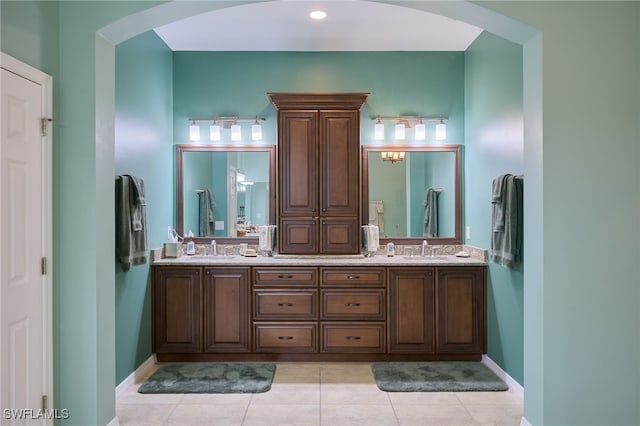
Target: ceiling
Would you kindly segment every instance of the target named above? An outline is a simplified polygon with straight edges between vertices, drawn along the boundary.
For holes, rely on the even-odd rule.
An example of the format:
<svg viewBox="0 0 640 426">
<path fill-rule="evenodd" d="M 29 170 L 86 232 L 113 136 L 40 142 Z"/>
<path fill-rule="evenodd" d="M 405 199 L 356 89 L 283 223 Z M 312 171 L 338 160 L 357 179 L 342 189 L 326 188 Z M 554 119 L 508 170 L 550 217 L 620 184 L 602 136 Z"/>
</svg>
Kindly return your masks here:
<svg viewBox="0 0 640 426">
<path fill-rule="evenodd" d="M 399 6 L 368 1 L 352 0 L 319 1 L 309 0 L 278 0 L 233 6 L 190 17 L 155 29 L 156 34 L 174 51 L 464 51 L 483 30 L 468 24 L 435 14 Z M 309 18 L 309 12 L 320 9 L 328 14 L 324 20 L 316 21 Z"/>
</svg>

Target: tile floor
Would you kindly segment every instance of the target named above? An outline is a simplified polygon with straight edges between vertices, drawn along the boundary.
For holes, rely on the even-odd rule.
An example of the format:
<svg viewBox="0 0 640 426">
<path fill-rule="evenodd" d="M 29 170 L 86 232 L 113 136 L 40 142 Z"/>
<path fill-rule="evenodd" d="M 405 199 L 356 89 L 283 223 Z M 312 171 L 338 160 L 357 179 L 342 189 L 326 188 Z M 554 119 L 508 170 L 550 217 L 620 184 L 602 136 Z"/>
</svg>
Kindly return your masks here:
<svg viewBox="0 0 640 426">
<path fill-rule="evenodd" d="M 522 401 L 512 392 L 412 393 L 389 393 L 381 391 L 376 386 L 369 364 L 332 364 L 278 363 L 272 387 L 269 392 L 258 394 L 184 394 L 152 395 L 136 393 L 140 383 L 133 384 L 121 393 L 117 401 L 116 410 L 120 426 L 141 425 L 183 425 L 188 426 L 205 425 L 209 426 L 258 425 L 328 425 L 335 426 L 364 425 L 368 426 L 409 425 L 456 425 L 488 425 L 519 426 L 523 409 Z"/>
</svg>

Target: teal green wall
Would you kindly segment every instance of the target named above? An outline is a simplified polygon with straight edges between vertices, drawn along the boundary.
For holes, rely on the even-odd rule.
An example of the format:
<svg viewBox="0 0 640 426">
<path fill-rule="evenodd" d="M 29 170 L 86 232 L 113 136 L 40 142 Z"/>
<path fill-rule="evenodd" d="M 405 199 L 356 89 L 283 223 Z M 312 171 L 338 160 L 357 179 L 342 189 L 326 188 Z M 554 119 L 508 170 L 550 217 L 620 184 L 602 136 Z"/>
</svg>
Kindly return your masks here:
<svg viewBox="0 0 640 426">
<path fill-rule="evenodd" d="M 116 77 L 115 165 L 115 175 L 130 174 L 144 179 L 146 200 L 147 238 L 149 248 L 158 248 L 165 242 L 167 225 L 173 224 L 173 176 L 171 164 L 173 160 L 172 122 L 172 51 L 152 32 L 147 32 L 116 46 Z M 120 263 L 116 263 L 116 291 L 115 295 L 116 339 L 116 384 L 124 379 L 151 355 L 150 263 L 133 267 L 127 272 L 123 272 Z"/>
<path fill-rule="evenodd" d="M 7 1 L 3 0 L 0 4 L 0 44 L 2 52 L 10 55 L 54 77 L 54 87 L 57 82 L 59 59 L 58 2 L 49 1 Z"/>
<path fill-rule="evenodd" d="M 538 28 L 542 34 L 525 44 L 524 98 L 526 114 L 544 123 L 542 128 L 529 128 L 525 120 L 525 215 L 541 226 L 526 235 L 529 220 L 525 219 L 525 238 L 535 243 L 525 248 L 525 414 L 534 424 L 561 425 L 623 425 L 640 424 L 640 368 L 639 266 L 640 248 L 639 139 L 640 95 L 638 89 L 640 61 L 640 2 L 491 2 L 490 7 Z M 537 64 L 530 62 L 529 51 L 540 51 L 541 57 Z M 542 145 L 530 144 L 529 140 L 542 139 Z M 540 260 L 532 265 L 527 259 Z"/>
<path fill-rule="evenodd" d="M 418 115 L 433 116 L 448 115 L 447 132 L 447 143 L 462 144 L 464 140 L 464 52 L 200 52 L 174 52 L 174 143 L 188 143 L 188 118 L 240 115 L 245 117 L 262 116 L 268 119 L 263 125 L 263 143 L 276 143 L 276 113 L 267 96 L 267 92 L 371 92 L 362 112 L 362 143 L 373 143 L 373 123 L 370 117 L 381 116 Z M 427 123 L 427 137 L 433 139 L 434 123 Z M 247 127 L 243 133 L 243 143 L 251 139 Z M 201 136 L 208 136 L 208 127 L 202 124 Z M 391 143 L 391 126 L 387 126 L 387 141 Z M 226 142 L 231 142 L 227 133 Z"/>
<path fill-rule="evenodd" d="M 465 225 L 470 227 L 471 238 L 466 240 L 467 244 L 491 250 L 491 191 L 493 178 L 504 173 L 519 175 L 524 173 L 524 152 L 522 80 L 522 46 L 485 32 L 465 52 L 466 143 L 465 148 Z M 524 385 L 524 310 L 523 265 L 511 269 L 489 262 L 488 273 L 488 356 L 519 383 Z"/>
</svg>

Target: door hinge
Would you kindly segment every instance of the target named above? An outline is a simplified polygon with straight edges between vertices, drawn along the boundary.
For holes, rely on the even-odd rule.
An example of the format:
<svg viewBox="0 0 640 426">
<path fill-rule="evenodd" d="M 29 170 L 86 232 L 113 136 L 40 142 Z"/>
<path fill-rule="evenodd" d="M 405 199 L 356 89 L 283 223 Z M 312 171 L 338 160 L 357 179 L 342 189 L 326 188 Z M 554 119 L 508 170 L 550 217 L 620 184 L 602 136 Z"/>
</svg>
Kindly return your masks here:
<svg viewBox="0 0 640 426">
<path fill-rule="evenodd" d="M 41 260 L 41 273 L 42 275 L 46 275 L 47 271 L 47 261 L 46 257 L 42 257 Z"/>
<path fill-rule="evenodd" d="M 42 395 L 42 410 L 46 410 L 47 409 L 47 405 L 48 401 L 47 395 Z"/>
<path fill-rule="evenodd" d="M 50 118 L 41 118 L 41 135 L 42 137 L 46 137 L 47 135 L 47 123 L 54 121 Z"/>
</svg>

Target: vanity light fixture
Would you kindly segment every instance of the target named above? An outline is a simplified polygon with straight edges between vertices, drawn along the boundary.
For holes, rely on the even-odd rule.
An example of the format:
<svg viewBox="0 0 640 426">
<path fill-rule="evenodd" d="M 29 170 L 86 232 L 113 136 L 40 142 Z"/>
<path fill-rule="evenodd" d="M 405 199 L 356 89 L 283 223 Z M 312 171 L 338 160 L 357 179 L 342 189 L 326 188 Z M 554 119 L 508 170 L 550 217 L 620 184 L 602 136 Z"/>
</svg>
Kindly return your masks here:
<svg viewBox="0 0 640 426">
<path fill-rule="evenodd" d="M 439 120 L 441 121 L 435 126 L 435 139 L 438 140 L 446 140 L 446 125 L 443 120 Z"/>
<path fill-rule="evenodd" d="M 384 140 L 384 125 L 379 118 L 374 126 L 374 140 Z"/>
<path fill-rule="evenodd" d="M 220 141 L 221 139 L 221 127 L 217 122 L 215 119 L 210 126 L 210 140 L 213 141 Z"/>
<path fill-rule="evenodd" d="M 258 121 L 257 116 L 254 123 L 251 127 L 252 135 L 252 140 L 254 141 L 258 141 L 262 140 L 262 127 L 261 125 Z"/>
<path fill-rule="evenodd" d="M 401 121 L 403 120 L 399 120 L 397 124 L 395 126 L 395 139 L 398 140 L 404 140 L 405 138 L 405 124 Z"/>
<path fill-rule="evenodd" d="M 405 158 L 405 152 L 403 151 L 382 151 L 381 153 L 381 157 L 383 161 L 390 161 L 392 164 L 396 162 L 403 161 Z"/>
<path fill-rule="evenodd" d="M 231 140 L 234 141 L 240 141 L 242 138 L 241 126 L 236 122 L 230 126 L 231 134 Z"/>
<path fill-rule="evenodd" d="M 414 127 L 414 139 L 417 140 L 425 140 L 426 138 L 426 127 L 423 121 L 421 119 Z"/>
<path fill-rule="evenodd" d="M 233 116 L 227 116 L 223 117 L 203 118 L 189 118 L 190 125 L 189 128 L 189 137 L 190 141 L 200 141 L 200 130 L 199 123 L 209 123 L 209 137 L 210 141 L 221 141 L 223 138 L 222 129 L 230 129 L 231 137 L 231 141 L 242 141 L 242 136 L 241 123 L 252 123 L 252 140 L 257 141 L 262 139 L 262 129 L 259 121 L 265 121 L 266 119 L 262 117 L 244 118 Z"/>
<path fill-rule="evenodd" d="M 384 140 L 384 121 L 396 121 L 394 136 L 396 140 L 403 140 L 407 138 L 406 131 L 407 128 L 413 128 L 413 139 L 421 141 L 426 139 L 426 122 L 433 122 L 437 123 L 435 127 L 435 140 L 446 140 L 446 125 L 447 117 L 443 116 L 377 116 L 370 119 L 375 120 L 374 131 L 374 140 Z"/>
<path fill-rule="evenodd" d="M 195 120 L 192 120 L 191 124 L 189 127 L 189 137 L 190 141 L 199 141 L 200 139 L 200 129 L 198 125 Z"/>
</svg>

